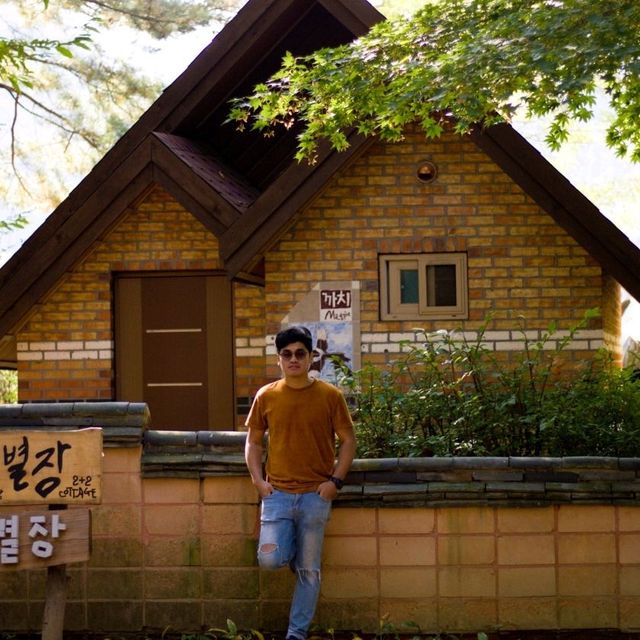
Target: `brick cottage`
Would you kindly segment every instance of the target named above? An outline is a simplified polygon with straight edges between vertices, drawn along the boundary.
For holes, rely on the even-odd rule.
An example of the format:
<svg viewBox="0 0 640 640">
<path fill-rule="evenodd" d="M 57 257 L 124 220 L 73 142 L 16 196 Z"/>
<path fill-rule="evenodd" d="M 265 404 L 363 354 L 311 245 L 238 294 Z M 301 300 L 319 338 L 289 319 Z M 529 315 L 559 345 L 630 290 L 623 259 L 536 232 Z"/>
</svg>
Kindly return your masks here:
<svg viewBox="0 0 640 640">
<path fill-rule="evenodd" d="M 0 361 L 18 370 L 21 410 L 49 428 L 52 402 L 66 415 L 88 415 L 99 426 L 109 406 L 124 416 L 105 439 L 103 505 L 94 509 L 94 555 L 88 566 L 74 568 L 69 629 L 135 630 L 149 627 L 206 628 L 236 615 L 238 624 L 277 629 L 286 611 L 287 577 L 262 576 L 254 561 L 256 499 L 237 452 L 244 418 L 257 387 L 276 376 L 273 336 L 285 323 L 303 322 L 312 328 L 318 350 L 317 375 L 332 376 L 327 355 L 340 354 L 353 366 L 385 363 L 400 351 L 399 342 L 419 340 L 415 330 L 459 329 L 472 338 L 492 313 L 486 344 L 506 358 L 523 348 L 520 321 L 530 340 L 542 336 L 553 319 L 561 337 L 595 306 L 602 314 L 575 335 L 564 355 L 579 363 L 604 346 L 620 360 L 620 287 L 640 299 L 640 250 L 508 124 L 460 137 L 450 131 L 433 141 L 411 126 L 401 142 L 391 144 L 350 134 L 350 148 L 341 154 L 324 147 L 315 165 L 295 162 L 296 128 L 267 137 L 225 124 L 231 97 L 243 95 L 277 68 L 285 51 L 301 54 L 351 41 L 383 17 L 364 0 L 251 0 L 103 158 L 0 271 Z M 435 498 L 354 502 L 342 497 L 328 538 L 326 584 L 319 615 L 326 626 L 373 629 L 387 609 L 399 620 L 416 619 L 429 632 L 503 628 L 640 628 L 640 556 L 633 550 L 640 537 L 634 462 L 607 461 L 597 479 L 610 487 L 580 504 L 579 492 L 545 486 L 561 466 L 582 486 L 589 483 L 588 461 L 537 461 L 547 475 L 536 486 L 488 497 L 486 480 L 480 493 L 462 504 L 444 490 Z M 42 604 L 41 578 L 30 572 L 0 591 L 0 629 L 35 629 Z M 427 482 L 483 482 L 471 464 L 459 476 L 426 463 L 411 470 Z M 492 478 L 526 481 L 525 472 L 508 461 L 487 465 Z M 385 483 L 379 495 L 399 493 Z"/>
</svg>

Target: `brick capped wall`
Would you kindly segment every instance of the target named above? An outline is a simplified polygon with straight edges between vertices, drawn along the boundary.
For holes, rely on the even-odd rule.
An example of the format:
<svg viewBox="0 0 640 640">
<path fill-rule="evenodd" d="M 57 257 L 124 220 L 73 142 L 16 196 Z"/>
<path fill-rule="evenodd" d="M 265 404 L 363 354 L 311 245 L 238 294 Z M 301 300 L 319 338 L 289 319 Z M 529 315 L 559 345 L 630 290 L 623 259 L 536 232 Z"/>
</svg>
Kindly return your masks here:
<svg viewBox="0 0 640 640">
<path fill-rule="evenodd" d="M 316 619 L 322 628 L 375 634 L 386 615 L 396 627 L 411 619 L 427 634 L 506 630 L 541 633 L 545 630 L 573 631 L 572 637 L 628 637 L 616 631 L 635 632 L 640 628 L 640 458 L 580 457 L 459 457 L 356 459 L 332 511 L 323 551 L 323 583 Z M 177 433 L 149 430 L 149 408 L 139 403 L 6 404 L 0 412 L 1 429 L 41 430 L 104 425 L 100 505 L 70 505 L 68 509 L 90 508 L 92 521 L 90 561 L 66 566 L 69 583 L 65 609 L 65 638 L 146 633 L 148 637 L 223 628 L 229 618 L 242 627 L 278 633 L 285 628 L 294 579 L 288 567 L 274 573 L 258 569 L 256 557 L 260 505 L 242 457 L 245 435 L 234 431 Z M 44 568 L 27 570 L 0 561 L 0 630 L 25 634 L 41 629 L 46 589 Z M 8 501 L 0 507 L 0 518 L 7 518 L 23 508 Z"/>
<path fill-rule="evenodd" d="M 328 526 L 323 555 L 323 584 L 316 619 L 322 628 L 374 633 L 385 615 L 396 627 L 413 620 L 426 634 L 507 630 L 563 630 L 578 638 L 581 630 L 602 629 L 601 637 L 617 637 L 612 630 L 640 629 L 640 508 L 635 504 L 587 502 L 579 492 L 572 502 L 539 506 L 503 506 L 471 497 L 468 505 L 393 506 L 394 496 L 387 492 L 377 507 L 336 506 Z M 275 572 L 260 571 L 256 562 L 259 505 L 254 488 L 246 474 L 196 477 L 141 477 L 140 447 L 109 447 L 104 450 L 102 505 L 92 506 L 92 552 L 90 562 L 67 567 L 70 582 L 65 612 L 65 628 L 68 633 L 143 633 L 160 636 L 162 631 L 199 633 L 212 627 L 224 628 L 229 618 L 244 629 L 259 629 L 278 633 L 285 628 L 294 579 L 288 568 Z M 41 628 L 45 589 L 45 571 L 5 571 L 0 582 L 0 623 L 4 632 L 33 632 Z M 7 506 L 0 508 L 0 518 L 13 513 Z"/>
</svg>

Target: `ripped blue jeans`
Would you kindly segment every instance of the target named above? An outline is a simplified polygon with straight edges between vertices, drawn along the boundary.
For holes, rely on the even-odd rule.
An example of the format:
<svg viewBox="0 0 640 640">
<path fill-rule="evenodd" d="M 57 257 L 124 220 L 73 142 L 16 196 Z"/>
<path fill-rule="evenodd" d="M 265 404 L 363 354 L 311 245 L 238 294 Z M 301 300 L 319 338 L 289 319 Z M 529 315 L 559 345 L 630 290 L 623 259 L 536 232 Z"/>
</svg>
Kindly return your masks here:
<svg viewBox="0 0 640 640">
<path fill-rule="evenodd" d="M 297 578 L 291 605 L 287 636 L 304 640 L 314 615 L 320 590 L 321 572 L 321 560 L 325 526 L 330 516 L 331 502 L 324 499 L 315 492 L 296 494 L 275 490 L 271 495 L 263 498 L 261 510 L 261 526 L 258 550 L 258 560 L 260 567 L 268 569 L 277 569 L 288 565 L 295 570 Z"/>
</svg>

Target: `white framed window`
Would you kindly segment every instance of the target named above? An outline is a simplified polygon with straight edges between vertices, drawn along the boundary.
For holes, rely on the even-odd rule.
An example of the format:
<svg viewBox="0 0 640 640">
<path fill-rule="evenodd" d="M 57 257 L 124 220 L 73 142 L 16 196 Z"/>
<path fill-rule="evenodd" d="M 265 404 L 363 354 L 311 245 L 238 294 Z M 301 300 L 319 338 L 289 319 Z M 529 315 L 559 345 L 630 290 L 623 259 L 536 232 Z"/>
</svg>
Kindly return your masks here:
<svg viewBox="0 0 640 640">
<path fill-rule="evenodd" d="M 463 319 L 468 317 L 467 271 L 467 253 L 432 253 L 430 254 L 399 254 L 379 256 L 380 285 L 381 320 L 444 319 Z"/>
</svg>

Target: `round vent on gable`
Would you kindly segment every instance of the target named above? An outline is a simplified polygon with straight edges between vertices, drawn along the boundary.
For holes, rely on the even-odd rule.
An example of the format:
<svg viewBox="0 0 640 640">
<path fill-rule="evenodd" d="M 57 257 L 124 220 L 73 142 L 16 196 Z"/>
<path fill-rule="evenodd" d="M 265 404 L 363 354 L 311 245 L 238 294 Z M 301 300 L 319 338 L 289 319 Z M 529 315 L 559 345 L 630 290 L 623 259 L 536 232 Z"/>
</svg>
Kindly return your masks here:
<svg viewBox="0 0 640 640">
<path fill-rule="evenodd" d="M 417 168 L 416 175 L 419 181 L 425 184 L 431 183 L 436 179 L 437 175 L 437 168 L 435 164 L 429 161 L 425 160 L 420 163 Z"/>
</svg>

